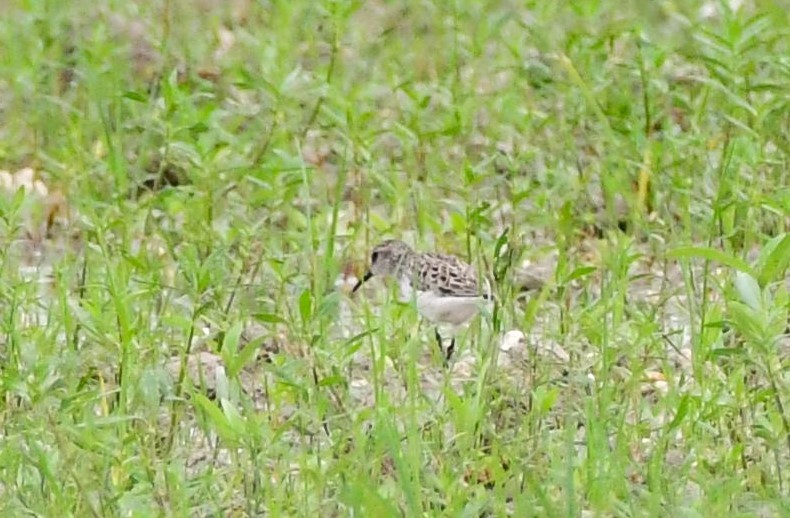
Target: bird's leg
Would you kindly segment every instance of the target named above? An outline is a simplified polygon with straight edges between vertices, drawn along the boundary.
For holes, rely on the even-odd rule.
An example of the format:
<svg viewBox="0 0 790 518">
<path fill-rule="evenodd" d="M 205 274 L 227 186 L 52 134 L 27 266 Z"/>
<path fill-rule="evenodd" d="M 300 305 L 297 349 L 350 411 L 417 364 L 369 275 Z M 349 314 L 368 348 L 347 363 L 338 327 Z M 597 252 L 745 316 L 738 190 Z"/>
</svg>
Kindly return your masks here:
<svg viewBox="0 0 790 518">
<path fill-rule="evenodd" d="M 443 340 L 439 332 L 437 327 L 435 330 L 435 335 L 440 351 L 444 359 L 445 366 L 449 361 L 454 353 L 455 343 L 455 337 L 453 336 L 450 343 L 449 347 L 445 350 L 443 346 Z"/>
<path fill-rule="evenodd" d="M 440 351 L 441 354 L 444 355 L 445 351 L 444 351 L 442 338 L 438 330 L 438 328 L 435 328 L 435 335 Z"/>
<path fill-rule="evenodd" d="M 448 361 L 450 360 L 453 354 L 455 346 L 455 337 L 452 337 L 451 342 L 448 348 L 447 349 L 445 358 L 447 362 Z"/>
</svg>

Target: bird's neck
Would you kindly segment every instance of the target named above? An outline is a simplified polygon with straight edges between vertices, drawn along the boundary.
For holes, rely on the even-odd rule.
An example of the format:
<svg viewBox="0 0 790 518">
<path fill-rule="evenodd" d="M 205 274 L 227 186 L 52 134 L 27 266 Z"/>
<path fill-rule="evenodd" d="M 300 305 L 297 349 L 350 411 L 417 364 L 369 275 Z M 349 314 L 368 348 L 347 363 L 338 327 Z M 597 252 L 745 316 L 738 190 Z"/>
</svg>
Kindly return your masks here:
<svg viewBox="0 0 790 518">
<path fill-rule="evenodd" d="M 397 264 L 394 274 L 398 279 L 406 279 L 411 281 L 412 273 L 414 270 L 414 265 L 416 261 L 416 254 L 410 253 L 412 254 L 404 254 L 400 259 Z"/>
</svg>

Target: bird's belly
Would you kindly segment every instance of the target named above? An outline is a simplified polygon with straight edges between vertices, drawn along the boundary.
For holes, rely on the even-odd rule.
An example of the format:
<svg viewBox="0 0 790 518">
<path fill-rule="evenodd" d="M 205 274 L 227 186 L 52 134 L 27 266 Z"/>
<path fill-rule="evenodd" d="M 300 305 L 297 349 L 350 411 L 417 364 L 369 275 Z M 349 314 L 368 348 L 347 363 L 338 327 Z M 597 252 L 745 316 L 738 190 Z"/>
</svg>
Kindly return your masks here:
<svg viewBox="0 0 790 518">
<path fill-rule="evenodd" d="M 424 292 L 418 294 L 416 302 L 417 308 L 421 315 L 430 320 L 437 323 L 445 323 L 455 325 L 460 325 L 472 318 L 478 312 L 481 299 L 480 297 L 466 297 L 438 296 L 431 292 Z"/>
</svg>

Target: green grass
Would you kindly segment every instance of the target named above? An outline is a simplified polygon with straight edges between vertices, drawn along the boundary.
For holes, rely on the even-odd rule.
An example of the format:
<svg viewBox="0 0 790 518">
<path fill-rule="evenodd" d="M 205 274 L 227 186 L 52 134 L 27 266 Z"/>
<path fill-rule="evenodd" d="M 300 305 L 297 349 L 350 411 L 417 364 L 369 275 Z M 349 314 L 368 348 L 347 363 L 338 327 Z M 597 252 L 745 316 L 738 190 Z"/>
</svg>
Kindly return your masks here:
<svg viewBox="0 0 790 518">
<path fill-rule="evenodd" d="M 781 516 L 790 514 L 790 346 L 787 338 L 790 190 L 790 4 L 753 0 L 734 12 L 726 2 L 625 2 L 393 1 L 350 2 L 5 0 L 0 12 L 0 171 L 33 167 L 51 192 L 62 191 L 69 210 L 44 234 L 47 206 L 28 192 L 0 192 L 0 511 L 5 516 Z M 380 283 L 352 298 L 339 280 L 363 271 L 371 245 L 389 236 L 465 257 L 496 283 L 498 306 L 461 336 L 457 360 L 469 375 L 442 366 L 430 327 Z M 500 335 L 517 328 L 527 335 L 526 361 L 498 365 Z M 176 362 L 204 350 L 221 356 L 224 370 L 193 376 Z M 546 272 L 543 288 L 524 293 L 518 288 L 522 270 Z M 540 352 L 554 344 L 569 353 L 565 363 Z M 267 362 L 256 352 L 262 346 L 277 350 Z M 645 381 L 658 372 L 666 384 Z"/>
</svg>

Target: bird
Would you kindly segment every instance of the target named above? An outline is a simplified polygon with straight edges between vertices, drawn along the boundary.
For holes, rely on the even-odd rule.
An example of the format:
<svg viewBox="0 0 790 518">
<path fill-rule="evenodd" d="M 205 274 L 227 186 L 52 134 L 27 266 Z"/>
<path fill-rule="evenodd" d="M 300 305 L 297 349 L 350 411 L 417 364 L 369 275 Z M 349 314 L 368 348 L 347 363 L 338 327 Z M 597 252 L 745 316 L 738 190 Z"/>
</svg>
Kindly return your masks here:
<svg viewBox="0 0 790 518">
<path fill-rule="evenodd" d="M 414 299 L 418 313 L 435 325 L 435 337 L 446 362 L 450 360 L 455 348 L 455 334 L 445 352 L 438 325 L 448 325 L 454 328 L 461 326 L 477 314 L 485 303 L 492 299 L 490 291 L 482 292 L 474 268 L 456 256 L 436 253 L 418 252 L 401 240 L 389 239 L 378 244 L 372 249 L 369 269 L 352 289 L 352 295 L 366 282 L 375 276 L 396 278 L 400 288 L 400 299 L 405 302 Z"/>
</svg>

